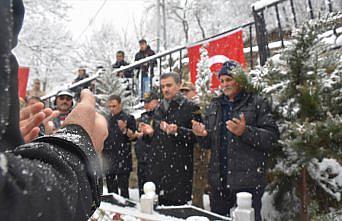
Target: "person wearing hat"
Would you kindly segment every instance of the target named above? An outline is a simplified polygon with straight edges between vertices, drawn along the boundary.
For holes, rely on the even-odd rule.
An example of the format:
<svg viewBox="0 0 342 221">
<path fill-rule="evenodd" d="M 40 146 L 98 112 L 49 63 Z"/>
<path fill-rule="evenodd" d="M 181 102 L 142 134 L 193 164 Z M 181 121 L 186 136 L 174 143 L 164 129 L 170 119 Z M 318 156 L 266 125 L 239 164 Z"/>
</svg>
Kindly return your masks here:
<svg viewBox="0 0 342 221">
<path fill-rule="evenodd" d="M 55 100 L 55 109 L 59 111 L 60 115 L 53 119 L 54 129 L 55 130 L 59 129 L 62 125 L 64 121 L 68 115 L 71 111 L 73 106 L 73 100 L 74 96 L 71 92 L 67 90 L 63 90 L 63 91 L 58 92 Z"/>
<path fill-rule="evenodd" d="M 210 202 L 211 210 L 216 213 L 223 215 L 228 215 L 231 209 L 235 206 L 237 192 L 250 192 L 253 196 L 253 200 L 252 205 L 255 210 L 255 220 L 260 221 L 261 200 L 266 184 L 267 157 L 270 150 L 276 147 L 276 144 L 279 137 L 279 132 L 275 121 L 272 117 L 270 106 L 266 100 L 253 92 L 249 92 L 246 87 L 240 79 L 247 79 L 245 73 L 242 68 L 237 62 L 230 60 L 223 64 L 218 76 L 221 84 L 222 95 L 212 99 L 206 114 L 204 124 L 193 121 L 193 131 L 197 136 L 202 137 L 199 142 L 203 148 L 211 148 L 211 157 L 209 175 L 209 183 L 211 187 Z"/>
<path fill-rule="evenodd" d="M 187 81 L 183 83 L 180 89 L 181 93 L 191 101 L 198 105 L 199 105 L 200 101 L 198 95 L 196 93 L 196 89 L 194 85 L 191 82 Z"/>
<path fill-rule="evenodd" d="M 144 136 L 140 130 L 136 132 L 137 141 L 135 147 L 135 151 L 138 163 L 137 173 L 138 179 L 139 193 L 140 197 L 143 193 L 143 187 L 144 183 L 150 181 L 148 178 L 148 163 L 151 158 L 150 155 L 152 154 L 149 140 L 149 136 Z M 143 113 L 140 118 L 137 122 L 138 126 L 144 124 L 153 125 L 153 114 L 155 109 L 159 104 L 159 97 L 157 93 L 153 92 L 146 92 L 143 97 L 142 101 L 144 102 L 144 108 L 146 112 Z"/>
</svg>

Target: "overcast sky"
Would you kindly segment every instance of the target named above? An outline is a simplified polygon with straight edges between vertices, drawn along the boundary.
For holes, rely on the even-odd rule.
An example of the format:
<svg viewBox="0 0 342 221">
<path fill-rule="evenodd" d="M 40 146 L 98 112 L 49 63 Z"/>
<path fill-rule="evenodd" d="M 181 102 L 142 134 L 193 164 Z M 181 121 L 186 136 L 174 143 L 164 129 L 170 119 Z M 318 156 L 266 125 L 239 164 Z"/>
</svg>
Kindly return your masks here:
<svg viewBox="0 0 342 221">
<path fill-rule="evenodd" d="M 70 0 L 67 2 L 72 5 L 73 9 L 70 12 L 70 20 L 69 27 L 76 39 L 81 33 L 90 34 L 93 28 L 100 25 L 105 22 L 111 22 L 119 27 L 128 27 L 133 29 L 133 17 L 138 22 L 143 11 L 146 5 L 154 0 Z M 90 26 L 86 28 L 91 20 L 95 15 L 99 9 L 101 9 Z M 103 8 L 101 6 L 104 4 Z"/>
</svg>

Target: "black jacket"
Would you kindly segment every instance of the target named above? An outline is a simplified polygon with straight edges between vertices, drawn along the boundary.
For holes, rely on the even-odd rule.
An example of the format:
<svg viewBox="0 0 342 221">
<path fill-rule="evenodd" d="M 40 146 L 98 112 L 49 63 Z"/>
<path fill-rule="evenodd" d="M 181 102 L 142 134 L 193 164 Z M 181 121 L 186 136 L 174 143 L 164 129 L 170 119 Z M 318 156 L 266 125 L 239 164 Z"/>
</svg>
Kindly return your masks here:
<svg viewBox="0 0 342 221">
<path fill-rule="evenodd" d="M 89 77 L 89 76 L 90 75 L 86 74 L 82 76 L 79 75 L 75 78 L 73 82 L 75 83 L 85 79 Z"/>
<path fill-rule="evenodd" d="M 146 50 L 144 51 L 140 50 L 140 51 L 136 53 L 135 57 L 135 61 L 138 61 L 147 57 L 155 55 L 155 52 L 149 47 L 151 46 L 147 46 Z M 149 67 L 152 66 L 152 67 L 157 65 L 157 63 L 155 60 L 154 62 L 150 62 L 142 64 L 141 64 L 139 68 L 143 74 L 143 75 L 147 75 L 148 73 Z"/>
<path fill-rule="evenodd" d="M 138 163 L 139 164 L 146 164 L 150 161 L 152 153 L 151 150 L 150 142 L 145 142 L 149 140 L 141 136 L 141 138 L 138 138 L 136 143 L 135 146 L 135 151 Z M 139 122 L 143 122 L 143 123 L 151 125 L 153 122 L 153 111 L 149 111 L 144 113 L 143 113 L 140 118 Z"/>
<path fill-rule="evenodd" d="M 227 151 L 228 161 L 228 169 L 227 174 L 220 174 L 220 162 L 221 130 L 222 118 L 222 112 L 219 98 L 214 98 L 211 103 L 207 111 L 205 119 L 206 127 L 210 134 L 205 138 L 200 139 L 199 143 L 206 148 L 211 148 L 211 155 L 209 175 L 209 183 L 212 188 L 221 189 L 221 176 L 227 177 L 227 183 L 232 189 L 239 188 L 254 188 L 259 185 L 262 187 L 266 185 L 266 177 L 265 179 L 267 161 L 267 157 L 270 150 L 275 147 L 279 136 L 278 128 L 272 116 L 270 107 L 266 100 L 254 94 L 244 93 L 243 97 L 235 106 L 232 112 L 232 118 L 240 118 L 240 114 L 244 113 L 246 120 L 246 130 L 242 136 L 238 137 L 230 133 L 230 137 Z"/>
<path fill-rule="evenodd" d="M 112 66 L 113 69 L 118 69 L 122 67 L 122 66 L 126 66 L 130 64 L 129 63 L 123 60 L 124 61 L 116 61 Z M 129 69 L 129 70 L 124 71 L 123 77 L 128 78 L 132 78 L 133 76 L 133 69 Z"/>
<path fill-rule="evenodd" d="M 103 156 L 104 170 L 107 175 L 113 174 L 117 174 L 128 173 L 132 170 L 132 161 L 131 146 L 131 142 L 127 135 L 122 133 L 118 125 L 118 120 L 127 121 L 127 128 L 131 129 L 134 133 L 136 130 L 136 124 L 133 116 L 127 114 L 121 111 L 118 115 L 111 116 L 108 119 L 108 130 L 109 134 L 104 144 Z"/>
<path fill-rule="evenodd" d="M 90 87 L 90 82 L 86 82 L 88 83 L 83 84 L 72 89 L 75 93 L 75 98 L 78 100 L 80 96 L 80 94 L 82 90 Z M 90 75 L 86 74 L 83 76 L 79 76 L 78 74 L 77 78 L 74 79 L 73 83 L 76 83 L 87 78 L 89 78 L 89 76 Z"/>
<path fill-rule="evenodd" d="M 9 221 L 64 220 L 87 220 L 99 203 L 101 189 L 97 187 L 102 187 L 98 169 L 99 165 L 89 137 L 81 127 L 74 125 L 69 126 L 50 137 L 42 137 L 29 144 L 16 146 L 23 142 L 19 129 L 19 112 L 17 84 L 18 65 L 15 58 L 11 53 L 11 49 L 16 45 L 17 39 L 24 13 L 23 3 L 19 0 L 2 0 L 0 4 L 0 110 L 1 131 L 0 140 L 0 219 Z"/>
<path fill-rule="evenodd" d="M 0 152 L 6 149 L 15 147 L 23 143 L 23 140 L 20 133 L 18 124 L 19 120 L 19 112 L 18 114 L 19 107 L 17 81 L 18 83 L 18 64 L 16 59 L 10 51 L 17 45 L 17 38 L 22 25 L 24 14 L 24 7 L 21 0 L 1 0 L 0 3 L 0 142 Z"/>
<path fill-rule="evenodd" d="M 160 203 L 166 205 L 177 205 L 184 204 L 189 200 L 191 200 L 193 168 L 193 149 L 196 138 L 191 131 L 192 124 L 191 121 L 194 120 L 200 121 L 201 119 L 199 107 L 189 101 L 182 95 L 171 101 L 168 109 L 166 110 L 162 100 L 159 107 L 154 111 L 154 121 L 153 126 L 155 131 L 153 136 L 150 138 L 146 137 L 145 139 L 150 139 L 151 145 L 151 150 L 150 161 L 148 164 L 151 180 L 156 184 L 160 199 Z M 177 124 L 179 128 L 177 134 L 167 134 L 160 129 L 160 121 L 165 121 L 170 124 L 171 123 Z"/>
<path fill-rule="evenodd" d="M 13 151 L 0 154 L 0 165 L 6 165 L 0 167 L 0 216 L 2 220 L 27 220 L 87 220 L 92 214 L 100 202 L 99 197 L 101 193 L 102 181 L 100 178 L 99 162 L 89 137 L 81 127 L 74 125 L 60 130 L 56 135 L 49 137 L 42 137 L 31 143 L 17 147 Z"/>
</svg>

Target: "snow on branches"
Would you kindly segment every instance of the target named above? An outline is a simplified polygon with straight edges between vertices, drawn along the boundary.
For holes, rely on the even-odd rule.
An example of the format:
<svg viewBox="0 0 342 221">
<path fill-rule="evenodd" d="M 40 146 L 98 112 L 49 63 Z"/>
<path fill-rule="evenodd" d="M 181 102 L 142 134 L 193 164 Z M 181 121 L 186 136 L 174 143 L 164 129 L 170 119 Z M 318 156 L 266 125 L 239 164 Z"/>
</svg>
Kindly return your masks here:
<svg viewBox="0 0 342 221">
<path fill-rule="evenodd" d="M 279 54 L 269 59 L 266 65 L 255 70 L 250 73 L 253 84 L 261 89 L 261 93 L 272 98 L 272 106 L 281 131 L 281 151 L 275 154 L 276 161 L 271 171 L 272 181 L 268 189 L 273 193 L 274 203 L 282 218 L 295 217 L 295 211 L 288 211 L 289 204 L 283 202 L 292 202 L 291 207 L 298 208 L 297 194 L 304 192 L 298 189 L 298 185 L 303 175 L 302 170 L 308 171 L 308 193 L 311 200 L 307 207 L 319 215 L 330 212 L 328 208 L 342 208 L 337 206 L 341 199 L 341 178 L 342 170 L 341 166 L 342 116 L 342 51 L 326 40 L 329 33 L 341 34 L 333 30 L 342 26 L 341 13 L 335 13 L 318 20 L 310 20 L 294 32 L 292 44 Z M 287 200 L 290 196 L 294 200 Z M 338 39 L 338 35 L 333 38 Z"/>
<path fill-rule="evenodd" d="M 197 75 L 195 83 L 196 90 L 200 100 L 200 105 L 202 112 L 204 111 L 209 104 L 213 95 L 211 92 L 211 84 L 212 74 L 210 68 L 209 57 L 207 49 L 203 45 L 200 49 L 200 60 L 197 64 Z"/>
</svg>

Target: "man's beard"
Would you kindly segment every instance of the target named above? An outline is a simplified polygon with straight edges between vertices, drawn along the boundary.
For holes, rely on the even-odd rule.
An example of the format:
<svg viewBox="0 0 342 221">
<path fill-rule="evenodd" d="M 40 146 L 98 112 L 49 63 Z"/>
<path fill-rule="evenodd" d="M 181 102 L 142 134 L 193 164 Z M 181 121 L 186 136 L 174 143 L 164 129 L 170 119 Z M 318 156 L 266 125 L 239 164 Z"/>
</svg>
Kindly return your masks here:
<svg viewBox="0 0 342 221">
<path fill-rule="evenodd" d="M 68 111 L 71 107 L 66 103 L 64 103 L 60 105 L 60 110 L 63 111 Z"/>
</svg>

